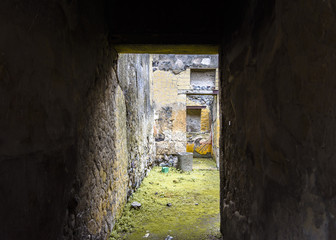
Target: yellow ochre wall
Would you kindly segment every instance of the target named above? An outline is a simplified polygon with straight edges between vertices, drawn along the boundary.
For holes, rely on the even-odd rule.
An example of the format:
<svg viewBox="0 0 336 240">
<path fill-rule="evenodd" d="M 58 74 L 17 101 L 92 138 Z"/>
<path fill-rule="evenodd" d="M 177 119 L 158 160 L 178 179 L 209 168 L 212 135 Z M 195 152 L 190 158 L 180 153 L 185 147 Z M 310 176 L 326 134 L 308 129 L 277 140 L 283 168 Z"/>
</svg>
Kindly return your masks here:
<svg viewBox="0 0 336 240">
<path fill-rule="evenodd" d="M 198 136 L 201 140 L 195 144 L 196 143 L 187 143 L 187 140 L 192 136 L 186 132 L 186 107 L 201 105 L 187 99 L 186 94 L 178 93 L 182 90 L 192 90 L 190 82 L 190 68 L 186 68 L 184 71 L 176 72 L 165 70 L 159 70 L 151 71 L 152 94 L 151 95 L 153 99 L 155 112 L 155 135 L 162 137 L 159 141 L 156 141 L 156 150 L 157 156 L 167 154 L 175 154 L 178 152 L 196 152 L 202 155 L 213 155 L 213 148 L 218 146 L 218 136 L 219 132 L 216 126 L 218 119 L 218 114 L 214 114 L 217 119 L 212 120 L 209 106 L 201 110 L 201 132 Z M 218 69 L 216 69 L 215 85 L 215 89 L 218 89 Z M 217 110 L 219 108 L 212 108 Z"/>
</svg>

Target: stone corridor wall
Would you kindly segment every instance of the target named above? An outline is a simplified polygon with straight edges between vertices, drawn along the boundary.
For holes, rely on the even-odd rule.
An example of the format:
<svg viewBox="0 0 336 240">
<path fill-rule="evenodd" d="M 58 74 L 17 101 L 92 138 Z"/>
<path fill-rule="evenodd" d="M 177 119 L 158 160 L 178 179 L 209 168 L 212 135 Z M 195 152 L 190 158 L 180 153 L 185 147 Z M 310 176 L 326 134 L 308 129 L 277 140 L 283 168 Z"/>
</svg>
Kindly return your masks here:
<svg viewBox="0 0 336 240">
<path fill-rule="evenodd" d="M 69 210 L 68 223 L 65 228 L 66 234 L 65 239 L 106 239 L 113 228 L 116 220 L 120 215 L 129 196 L 140 186 L 141 182 L 151 168 L 154 159 L 153 124 L 153 111 L 150 99 L 149 68 L 149 55 L 122 54 L 108 60 L 115 64 L 107 71 L 107 75 L 101 78 L 106 80 L 99 83 L 90 91 L 85 123 L 83 131 L 85 135 L 81 136 L 79 143 L 79 157 L 81 161 L 79 165 L 76 185 L 80 186 L 78 190 L 73 189 L 74 194 L 75 209 Z"/>
<path fill-rule="evenodd" d="M 135 189 L 139 187 L 143 179 L 149 172 L 155 161 L 154 123 L 154 116 L 153 101 L 151 97 L 152 86 L 150 80 L 150 63 L 149 54 L 119 54 L 118 65 L 118 79 L 125 96 L 126 106 L 126 122 L 128 149 L 128 174 L 130 178 L 128 186 L 128 197 L 133 193 Z"/>
<path fill-rule="evenodd" d="M 111 214 L 110 207 L 105 200 L 112 180 L 110 165 L 115 158 L 114 143 L 114 121 L 108 121 L 114 118 L 113 106 L 116 83 L 116 75 L 112 72 L 117 56 L 108 42 L 104 15 L 104 1 L 96 1 L 94 6 L 87 1 L 39 1 L 35 0 L 19 1 L 4 0 L 0 2 L 0 27 L 2 32 L 0 36 L 0 180 L 0 223 L 1 239 L 60 239 L 63 234 L 69 239 L 87 239 L 107 230 L 104 219 Z"/>
<path fill-rule="evenodd" d="M 78 240 L 106 239 L 123 207 L 127 198 L 141 182 L 152 159 L 153 126 L 147 123 L 152 116 L 149 99 L 148 56 L 142 59 L 134 57 L 127 60 L 124 65 L 129 65 L 133 75 L 125 78 L 118 75 L 118 55 L 109 43 L 105 15 L 105 1 L 63 1 L 59 0 L 47 1 L 32 0 L 22 1 L 9 1 L 5 0 L 0 2 L 0 26 L 2 30 L 0 37 L 0 166 L 0 223 L 1 239 L 68 239 Z"/>
<path fill-rule="evenodd" d="M 336 161 L 335 157 L 336 109 L 335 79 L 336 45 L 336 4 L 331 1 L 299 1 L 253 1 L 240 30 L 228 43 L 225 39 L 220 57 L 222 74 L 221 91 L 222 128 L 221 141 L 222 148 L 221 183 L 221 230 L 226 239 L 336 239 L 335 203 L 336 199 Z"/>
</svg>

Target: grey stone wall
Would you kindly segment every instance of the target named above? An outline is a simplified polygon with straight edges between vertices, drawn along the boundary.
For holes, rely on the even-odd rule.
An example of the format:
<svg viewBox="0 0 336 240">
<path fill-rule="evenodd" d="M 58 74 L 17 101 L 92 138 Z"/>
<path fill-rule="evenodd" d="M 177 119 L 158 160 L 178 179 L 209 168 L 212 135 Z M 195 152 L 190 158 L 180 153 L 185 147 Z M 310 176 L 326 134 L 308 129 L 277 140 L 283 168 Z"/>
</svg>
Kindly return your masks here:
<svg viewBox="0 0 336 240">
<path fill-rule="evenodd" d="M 200 69 L 205 68 L 214 68 L 214 69 L 218 67 L 218 57 L 216 54 L 210 55 L 188 55 L 168 54 L 153 54 L 153 61 L 152 63 L 153 71 L 159 70 L 166 71 L 171 71 L 176 74 L 181 73 L 179 72 L 184 71 L 188 68 L 196 68 Z"/>
<path fill-rule="evenodd" d="M 215 89 L 216 70 L 214 69 L 208 70 L 210 69 L 191 69 L 190 76 L 190 81 L 191 85 L 194 89 L 198 87 L 201 89 L 205 87 L 206 87 L 207 90 Z"/>
<path fill-rule="evenodd" d="M 151 87 L 149 79 L 149 54 L 120 54 L 118 61 L 118 77 L 120 85 L 123 90 L 125 96 L 126 104 L 127 121 L 126 126 L 127 130 L 128 152 L 129 156 L 128 171 L 130 177 L 128 195 L 129 197 L 140 184 L 143 179 L 147 174 L 154 162 L 155 158 L 155 148 L 153 131 L 154 119 L 153 103 L 150 95 Z"/>
<path fill-rule="evenodd" d="M 221 91 L 222 130 L 221 139 L 222 152 L 221 175 L 221 230 L 226 239 L 336 239 L 335 205 L 336 187 L 335 134 L 336 130 L 335 117 L 335 84 L 336 28 L 335 3 L 311 0 L 307 1 L 285 1 L 254 1 L 240 32 L 223 48 L 220 57 L 222 74 Z"/>
</svg>

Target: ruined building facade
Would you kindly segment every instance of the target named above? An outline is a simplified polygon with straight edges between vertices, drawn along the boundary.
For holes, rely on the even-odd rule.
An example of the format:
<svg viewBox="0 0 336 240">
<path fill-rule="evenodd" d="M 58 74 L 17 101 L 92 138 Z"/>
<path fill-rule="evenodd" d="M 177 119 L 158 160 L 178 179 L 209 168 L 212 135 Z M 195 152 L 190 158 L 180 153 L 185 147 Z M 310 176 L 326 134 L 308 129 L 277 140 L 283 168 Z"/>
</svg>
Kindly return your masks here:
<svg viewBox="0 0 336 240">
<path fill-rule="evenodd" d="M 153 95 L 155 118 L 154 132 L 156 144 L 156 150 L 157 158 L 163 158 L 168 155 L 175 155 L 179 152 L 193 152 L 195 157 L 212 157 L 218 160 L 219 148 L 218 150 L 219 136 L 219 110 L 217 97 L 218 91 L 218 55 L 171 55 L 152 55 L 152 73 Z"/>
</svg>

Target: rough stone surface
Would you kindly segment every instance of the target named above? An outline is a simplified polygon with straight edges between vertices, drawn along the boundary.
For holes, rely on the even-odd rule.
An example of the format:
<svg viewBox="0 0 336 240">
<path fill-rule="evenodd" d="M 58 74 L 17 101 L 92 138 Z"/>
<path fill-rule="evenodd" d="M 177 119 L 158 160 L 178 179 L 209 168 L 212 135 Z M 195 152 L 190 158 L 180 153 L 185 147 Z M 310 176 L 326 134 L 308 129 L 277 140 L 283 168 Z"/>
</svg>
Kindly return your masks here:
<svg viewBox="0 0 336 240">
<path fill-rule="evenodd" d="M 226 239 L 336 239 L 335 208 L 336 194 L 335 125 L 335 89 L 336 23 L 335 4 L 329 1 L 289 1 L 254 1 L 241 30 L 222 51 L 220 56 L 222 80 L 221 86 L 222 134 L 221 196 L 221 230 Z"/>
<path fill-rule="evenodd" d="M 180 72 L 184 71 L 188 68 L 211 68 L 216 69 L 218 66 L 218 56 L 214 54 L 215 55 L 185 55 L 165 54 L 154 54 L 153 57 L 153 64 L 152 62 L 153 71 L 159 70 L 166 71 L 171 71 L 175 74 L 179 74 Z"/>
<path fill-rule="evenodd" d="M 0 2 L 0 25 L 2 33 L 0 37 L 0 188 L 1 195 L 0 214 L 1 239 L 58 239 L 64 234 L 70 236 L 75 228 L 79 233 L 83 228 L 77 228 L 81 220 L 87 232 L 105 228 L 105 226 L 96 227 L 93 218 L 102 216 L 89 216 L 100 204 L 91 199 L 93 205 L 87 204 L 94 191 L 99 197 L 104 195 L 103 189 L 90 189 L 96 184 L 104 187 L 108 179 L 103 180 L 109 172 L 103 171 L 104 159 L 113 159 L 114 153 L 111 138 L 107 136 L 113 130 L 113 122 L 105 125 L 109 106 L 102 103 L 108 102 L 104 93 L 108 96 L 114 89 L 115 85 L 111 84 L 106 90 L 107 83 L 116 82 L 112 70 L 116 54 L 109 45 L 103 17 L 103 1 L 97 1 L 95 5 L 88 5 L 87 1 L 39 1 L 35 0 L 19 1 L 9 1 L 5 0 Z M 83 218 L 78 215 L 77 209 L 84 205 L 92 207 L 86 209 Z M 101 113 L 100 120 L 91 127 L 88 123 Z M 78 199 L 78 193 L 87 190 L 85 199 Z M 101 174 L 102 178 L 89 178 Z M 64 224 L 68 226 L 67 230 L 62 231 Z M 102 151 L 94 151 L 93 145 Z M 92 158 L 97 158 L 96 166 Z M 92 106 L 96 103 L 96 112 Z M 87 137 L 86 141 L 82 141 L 83 137 Z M 87 102 L 92 99 L 92 104 Z M 84 181 L 84 176 L 89 177 Z M 92 118 L 86 119 L 92 114 Z"/>
<path fill-rule="evenodd" d="M 65 226 L 65 239 L 105 239 L 113 229 L 115 221 L 120 215 L 128 198 L 140 184 L 142 180 L 146 175 L 154 153 L 153 134 L 153 116 L 149 96 L 149 55 L 135 55 L 119 55 L 118 65 L 116 65 L 117 55 L 110 59 L 111 67 L 102 72 L 97 78 L 105 80 L 97 82 L 90 90 L 87 101 L 86 116 L 80 135 L 78 149 L 79 162 L 74 188 L 70 191 L 74 192 L 73 199 L 75 206 L 67 211 L 68 216 L 75 216 L 75 223 L 72 227 L 72 218 L 68 217 L 68 222 Z"/>
<path fill-rule="evenodd" d="M 23 1 L 4 1 L 0 2 L 0 24 L 2 31 L 0 39 L 0 164 L 0 194 L 0 230 L 2 239 L 106 239 L 129 194 L 138 186 L 145 175 L 151 159 L 153 129 L 152 125 L 144 126 L 147 117 L 154 116 L 144 111 L 149 111 L 149 64 L 148 55 L 141 61 L 135 58 L 124 64 L 133 66 L 135 77 L 125 79 L 117 74 L 117 54 L 109 44 L 104 15 L 104 1 L 97 1 L 92 5 L 86 1 L 45 1 L 29 0 Z M 139 148 L 130 148 L 128 142 Z"/>
<path fill-rule="evenodd" d="M 215 89 L 216 69 L 191 69 L 190 79 L 190 83 L 194 89 L 199 89 L 204 90 Z M 206 58 L 209 59 L 210 62 L 210 58 Z"/>
<path fill-rule="evenodd" d="M 141 207 L 141 203 L 135 201 L 131 203 L 131 208 L 138 209 Z"/>
<path fill-rule="evenodd" d="M 215 106 L 217 103 L 217 98 L 212 95 L 187 95 L 187 106 L 201 106 L 206 107 L 201 109 L 187 109 L 187 152 L 193 152 L 196 158 L 203 157 L 208 158 L 213 156 L 215 160 L 218 160 L 218 157 L 215 150 L 219 147 L 217 143 L 213 143 L 213 138 L 217 133 L 217 129 L 212 125 L 219 121 L 218 114 L 217 112 L 212 112 L 219 110 Z M 192 113 L 199 112 L 199 116 Z"/>
<path fill-rule="evenodd" d="M 126 116 L 127 120 L 126 125 L 127 132 L 128 167 L 129 182 L 128 187 L 128 198 L 135 189 L 139 187 L 143 179 L 155 162 L 155 144 L 153 128 L 154 124 L 154 116 L 153 101 L 150 94 L 151 90 L 149 66 L 150 63 L 149 54 L 120 54 L 118 61 L 118 77 L 120 84 L 125 96 L 126 106 Z"/>
<path fill-rule="evenodd" d="M 189 151 L 193 152 L 196 145 L 199 154 L 209 157 L 213 152 L 217 153 L 218 145 L 218 140 L 213 148 L 212 145 L 212 138 L 211 129 L 213 129 L 215 137 L 219 134 L 217 127 L 212 127 L 213 123 L 219 122 L 218 114 L 209 114 L 211 109 L 219 110 L 212 106 L 218 103 L 213 96 L 205 95 L 195 95 L 198 91 L 207 91 L 211 94 L 213 89 L 218 87 L 218 55 L 183 55 L 167 54 L 169 55 L 152 54 L 152 68 L 153 96 L 155 115 L 155 127 L 154 132 L 156 144 L 156 153 L 158 161 L 162 161 L 165 155 L 173 155 L 179 152 Z M 186 123 L 192 121 L 193 117 L 187 117 L 186 106 L 203 106 L 204 104 L 208 109 L 202 109 L 200 119 L 199 130 L 208 133 L 202 141 L 194 142 L 196 139 L 191 136 L 187 136 L 186 132 L 188 127 Z M 199 84 L 199 86 L 190 84 L 192 76 L 196 78 L 195 84 Z M 193 95 L 187 95 L 185 91 L 195 91 Z M 218 154 L 213 156 L 218 160 Z M 215 147 L 215 151 L 211 150 Z"/>
<path fill-rule="evenodd" d="M 177 168 L 183 171 L 192 171 L 193 163 L 193 153 L 186 152 L 182 152 L 177 154 L 178 157 L 178 161 Z"/>
</svg>

